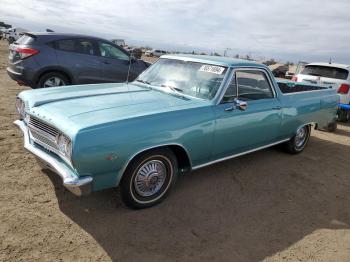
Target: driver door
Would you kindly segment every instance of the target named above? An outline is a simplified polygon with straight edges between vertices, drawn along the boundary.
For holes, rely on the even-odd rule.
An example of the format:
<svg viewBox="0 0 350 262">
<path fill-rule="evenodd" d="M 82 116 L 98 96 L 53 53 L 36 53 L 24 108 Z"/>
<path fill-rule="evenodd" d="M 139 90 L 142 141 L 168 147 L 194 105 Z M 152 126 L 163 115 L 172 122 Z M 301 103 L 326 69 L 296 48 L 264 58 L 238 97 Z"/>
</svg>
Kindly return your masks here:
<svg viewBox="0 0 350 262">
<path fill-rule="evenodd" d="M 279 100 L 277 99 L 269 77 L 264 70 L 256 69 L 240 69 L 235 71 L 231 81 L 225 92 L 221 102 L 215 106 L 216 124 L 214 138 L 214 146 L 211 160 L 215 160 L 246 152 L 252 150 L 277 142 L 280 138 L 280 133 L 282 116 L 282 112 Z M 234 99 L 238 99 L 247 103 L 247 108 L 244 110 L 237 109 L 234 104 Z"/>
</svg>

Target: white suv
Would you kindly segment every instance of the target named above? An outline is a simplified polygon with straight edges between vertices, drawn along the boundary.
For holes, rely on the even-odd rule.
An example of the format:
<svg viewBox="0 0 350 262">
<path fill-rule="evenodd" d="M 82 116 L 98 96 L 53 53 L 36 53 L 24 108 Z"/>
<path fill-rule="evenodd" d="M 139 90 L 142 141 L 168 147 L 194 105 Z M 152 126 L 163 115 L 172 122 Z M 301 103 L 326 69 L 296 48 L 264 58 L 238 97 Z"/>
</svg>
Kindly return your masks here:
<svg viewBox="0 0 350 262">
<path fill-rule="evenodd" d="M 325 85 L 337 90 L 337 91 L 340 96 L 340 103 L 348 105 L 350 104 L 350 65 L 327 63 L 313 63 L 306 65 L 304 69 L 297 75 L 292 78 L 293 81 L 300 82 L 309 82 L 309 83 Z M 350 111 L 340 109 L 338 112 L 338 117 L 339 121 L 346 122 L 350 119 Z"/>
<path fill-rule="evenodd" d="M 15 28 L 11 28 L 6 30 L 5 33 L 5 37 L 11 45 L 13 43 L 21 37 L 24 33 L 28 32 L 28 30 L 22 28 L 18 28 L 19 27 Z"/>
</svg>

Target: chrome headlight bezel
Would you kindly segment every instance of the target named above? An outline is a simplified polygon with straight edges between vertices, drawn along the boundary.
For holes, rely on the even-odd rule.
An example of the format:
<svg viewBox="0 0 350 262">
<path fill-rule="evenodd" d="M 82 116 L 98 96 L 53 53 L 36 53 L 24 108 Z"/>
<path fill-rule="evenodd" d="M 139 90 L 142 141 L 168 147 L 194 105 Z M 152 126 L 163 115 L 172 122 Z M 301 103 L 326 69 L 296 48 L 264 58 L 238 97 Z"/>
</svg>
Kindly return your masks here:
<svg viewBox="0 0 350 262">
<path fill-rule="evenodd" d="M 60 134 L 57 139 L 57 146 L 60 153 L 66 158 L 70 160 L 72 155 L 72 144 L 71 139 L 63 134 Z"/>
<path fill-rule="evenodd" d="M 19 98 L 16 99 L 16 105 L 15 103 L 17 111 L 20 116 L 20 118 L 22 121 L 25 117 L 25 104 L 23 100 Z"/>
</svg>

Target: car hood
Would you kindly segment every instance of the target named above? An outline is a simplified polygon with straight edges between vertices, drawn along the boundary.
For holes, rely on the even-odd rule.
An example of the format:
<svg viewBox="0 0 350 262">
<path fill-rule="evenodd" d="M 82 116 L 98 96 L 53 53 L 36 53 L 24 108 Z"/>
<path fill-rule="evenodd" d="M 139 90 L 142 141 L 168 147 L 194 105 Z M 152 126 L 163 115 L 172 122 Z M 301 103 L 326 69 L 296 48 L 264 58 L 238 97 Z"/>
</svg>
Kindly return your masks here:
<svg viewBox="0 0 350 262">
<path fill-rule="evenodd" d="M 186 98 L 152 89 L 149 89 L 141 84 L 100 84 L 96 85 L 85 85 L 32 90 L 24 91 L 18 95 L 26 103 L 26 109 L 29 114 L 38 118 L 56 127 L 68 135 L 73 135 L 81 130 L 131 118 L 171 111 L 197 107 L 209 104 L 207 101 Z"/>
</svg>

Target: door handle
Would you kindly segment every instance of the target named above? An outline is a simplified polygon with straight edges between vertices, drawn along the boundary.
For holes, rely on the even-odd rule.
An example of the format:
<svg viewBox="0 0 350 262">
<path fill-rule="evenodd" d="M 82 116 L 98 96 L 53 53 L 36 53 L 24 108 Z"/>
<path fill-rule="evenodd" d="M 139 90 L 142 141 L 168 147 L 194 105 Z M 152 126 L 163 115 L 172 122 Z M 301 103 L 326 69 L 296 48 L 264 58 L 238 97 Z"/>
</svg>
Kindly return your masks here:
<svg viewBox="0 0 350 262">
<path fill-rule="evenodd" d="M 272 108 L 274 110 L 281 110 L 283 108 L 281 106 L 277 106 Z"/>
<path fill-rule="evenodd" d="M 104 64 L 112 64 L 108 61 L 103 61 Z"/>
<path fill-rule="evenodd" d="M 235 110 L 234 109 L 234 107 L 233 106 L 223 109 L 227 112 Z"/>
</svg>

